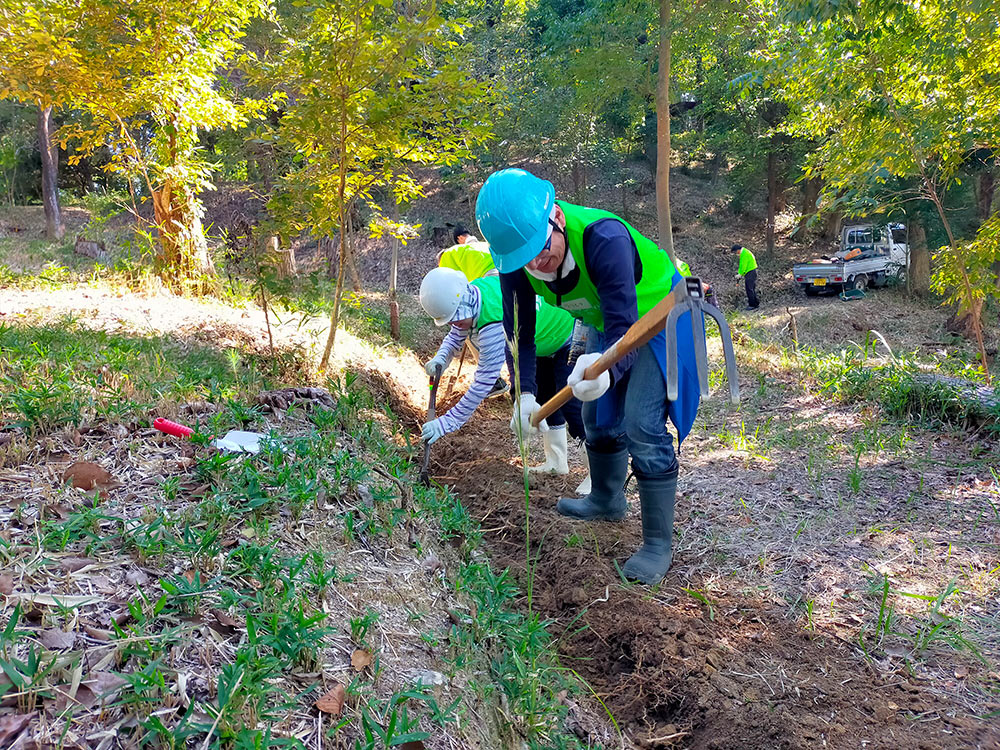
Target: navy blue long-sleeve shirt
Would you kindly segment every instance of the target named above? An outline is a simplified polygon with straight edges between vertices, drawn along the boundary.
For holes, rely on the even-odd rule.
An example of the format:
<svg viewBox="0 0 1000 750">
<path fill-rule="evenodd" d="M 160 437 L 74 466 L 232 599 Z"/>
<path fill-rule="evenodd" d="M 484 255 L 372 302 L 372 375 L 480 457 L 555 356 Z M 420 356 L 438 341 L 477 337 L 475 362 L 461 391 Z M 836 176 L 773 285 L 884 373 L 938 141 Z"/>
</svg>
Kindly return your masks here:
<svg viewBox="0 0 1000 750">
<path fill-rule="evenodd" d="M 604 218 L 588 226 L 583 233 L 583 252 L 589 275 L 596 287 L 600 299 L 606 342 L 613 343 L 638 320 L 636 286 L 641 276 L 641 264 L 636 247 L 625 225 L 616 219 Z M 499 275 L 503 304 L 504 328 L 509 342 L 516 342 L 519 358 L 521 393 L 536 393 L 535 376 L 535 292 L 524 269 Z M 567 292 L 577 285 L 580 271 L 578 266 L 563 278 L 545 284 L 553 293 Z M 612 386 L 625 374 L 634 362 L 636 354 L 632 351 L 609 370 Z M 519 335 L 514 336 L 514 307 L 516 301 L 517 307 Z M 513 378 L 514 370 L 508 353 L 508 363 Z"/>
</svg>

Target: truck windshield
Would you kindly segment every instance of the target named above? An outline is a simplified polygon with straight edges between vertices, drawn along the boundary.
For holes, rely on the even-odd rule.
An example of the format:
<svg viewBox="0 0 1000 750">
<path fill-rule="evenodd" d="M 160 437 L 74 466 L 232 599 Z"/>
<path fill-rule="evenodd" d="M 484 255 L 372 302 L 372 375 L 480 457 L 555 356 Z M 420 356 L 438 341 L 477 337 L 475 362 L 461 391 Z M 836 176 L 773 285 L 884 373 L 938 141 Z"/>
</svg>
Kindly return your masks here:
<svg viewBox="0 0 1000 750">
<path fill-rule="evenodd" d="M 854 245 L 873 244 L 873 234 L 871 226 L 866 228 L 848 229 L 847 242 L 848 245 Z"/>
<path fill-rule="evenodd" d="M 906 244 L 906 228 L 893 228 L 891 231 L 893 241 L 897 244 Z"/>
</svg>

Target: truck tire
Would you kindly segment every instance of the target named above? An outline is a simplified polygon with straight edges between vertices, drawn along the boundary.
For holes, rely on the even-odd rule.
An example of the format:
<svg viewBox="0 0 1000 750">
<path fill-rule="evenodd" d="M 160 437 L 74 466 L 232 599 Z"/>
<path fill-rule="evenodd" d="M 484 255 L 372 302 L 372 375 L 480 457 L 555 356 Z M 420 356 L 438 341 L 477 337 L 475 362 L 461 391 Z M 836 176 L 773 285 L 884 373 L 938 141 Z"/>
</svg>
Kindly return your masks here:
<svg viewBox="0 0 1000 750">
<path fill-rule="evenodd" d="M 846 286 L 847 289 L 864 291 L 868 286 L 868 276 L 862 273 L 852 278 Z"/>
<path fill-rule="evenodd" d="M 821 287 L 817 287 L 812 285 L 803 285 L 803 291 L 807 297 L 815 297 L 819 295 Z"/>
</svg>

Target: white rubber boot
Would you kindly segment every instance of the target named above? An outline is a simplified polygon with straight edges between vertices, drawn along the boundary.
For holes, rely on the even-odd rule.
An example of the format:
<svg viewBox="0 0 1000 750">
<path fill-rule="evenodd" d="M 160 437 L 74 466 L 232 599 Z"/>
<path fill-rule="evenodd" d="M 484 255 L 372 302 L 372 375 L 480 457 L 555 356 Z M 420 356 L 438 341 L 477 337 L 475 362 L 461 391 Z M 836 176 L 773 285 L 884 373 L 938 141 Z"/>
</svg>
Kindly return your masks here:
<svg viewBox="0 0 1000 750">
<path fill-rule="evenodd" d="M 542 433 L 543 437 L 543 446 L 546 459 L 544 463 L 537 466 L 529 467 L 530 472 L 552 473 L 565 475 L 569 473 L 567 454 L 567 432 L 565 424 Z"/>
<path fill-rule="evenodd" d="M 585 496 L 590 494 L 592 487 L 588 453 L 585 448 L 585 445 L 581 444 L 581 460 L 586 471 L 586 475 L 583 481 L 578 486 L 575 491 L 576 494 L 580 496 Z"/>
</svg>

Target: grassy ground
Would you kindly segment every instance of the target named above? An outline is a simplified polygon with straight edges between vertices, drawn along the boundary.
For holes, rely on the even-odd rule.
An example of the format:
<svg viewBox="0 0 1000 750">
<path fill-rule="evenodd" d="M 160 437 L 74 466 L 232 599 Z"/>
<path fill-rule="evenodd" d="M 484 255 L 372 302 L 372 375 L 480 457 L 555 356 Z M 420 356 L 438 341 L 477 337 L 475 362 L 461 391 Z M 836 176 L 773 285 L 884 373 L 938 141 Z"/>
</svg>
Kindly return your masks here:
<svg viewBox="0 0 1000 750">
<path fill-rule="evenodd" d="M 508 574 L 491 568 L 478 524 L 452 492 L 415 483 L 415 448 L 376 384 L 360 373 L 402 353 L 341 331 L 334 376 L 320 378 L 312 365 L 323 331 L 316 317 L 289 311 L 273 321 L 277 351 L 271 352 L 260 310 L 214 301 L 135 293 L 121 275 L 64 272 L 38 280 L 59 248 L 46 246 L 36 266 L 7 281 L 0 307 L 0 636 L 0 745 L 29 742 L 52 747 L 338 748 L 577 747 L 614 737 L 606 717 L 581 708 L 571 699 L 581 686 L 559 667 L 544 622 L 514 606 L 520 591 Z M 260 430 L 274 438 L 256 458 L 217 453 L 206 441 L 231 429 Z M 270 389 L 308 384 L 326 387 L 333 401 L 308 397 L 276 407 L 258 397 Z M 361 301 L 347 305 L 345 320 L 369 340 L 380 322 Z M 174 418 L 198 428 L 192 442 L 164 436 L 149 427 L 155 416 Z M 95 487 L 77 488 L 63 478 L 83 461 L 110 473 Z M 423 336 L 414 316 L 406 315 L 408 336 Z"/>
<path fill-rule="evenodd" d="M 189 740 L 234 748 L 294 738 L 311 747 L 324 734 L 328 746 L 383 747 L 411 721 L 427 747 L 507 747 L 525 737 L 542 746 L 618 744 L 602 713 L 610 710 L 630 746 L 743 748 L 806 747 L 992 747 L 1000 733 L 1000 536 L 1000 499 L 995 422 L 966 414 L 952 394 L 915 392 L 911 374 L 925 370 L 975 378 L 973 349 L 943 332 L 944 312 L 887 289 L 853 304 L 790 296 L 772 272 L 760 314 L 731 313 L 744 399 L 739 410 L 708 400 L 683 448 L 674 566 L 664 584 L 650 591 L 621 583 L 614 568 L 639 543 L 636 502 L 625 524 L 572 525 L 553 512 L 554 500 L 579 482 L 580 472 L 537 482 L 526 506 L 505 404 L 483 407 L 466 430 L 434 447 L 436 492 L 413 486 L 411 437 L 427 401 L 422 362 L 441 336 L 403 295 L 403 342 L 388 342 L 384 297 L 369 294 L 346 305 L 336 370 L 362 376 L 329 382 L 337 408 L 264 412 L 255 399 L 260 390 L 316 379 L 311 367 L 324 336 L 322 295 L 306 294 L 271 321 L 278 354 L 270 354 L 264 316 L 237 284 L 224 300 L 182 300 L 138 285 L 122 271 L 45 270 L 51 246 L 21 273 L 8 274 L 0 304 L 0 437 L 8 533 L 0 544 L 18 614 L 2 654 L 24 685 L 11 678 L 2 710 L 32 717 L 32 731 L 86 738 L 96 748 L 117 732 L 171 746 Z M 234 427 L 277 430 L 286 444 L 253 461 L 233 461 L 152 433 L 147 424 L 159 414 L 195 422 L 206 435 Z M 100 462 L 122 483 L 96 501 L 61 486 L 61 471 L 76 459 Z M 311 707 L 335 682 L 344 686 L 348 705 L 338 717 Z M 534 605 L 529 615 L 524 596 L 526 546 L 536 571 Z M 801 353 L 792 348 L 788 315 L 795 314 Z M 570 668 L 586 680 L 589 690 L 564 682 Z M 738 295 L 727 290 L 723 302 L 735 310 Z"/>
<path fill-rule="evenodd" d="M 755 321 L 736 320 L 736 328 L 750 331 L 737 348 L 746 372 L 743 403 L 738 414 L 709 403 L 693 442 L 685 496 L 691 500 L 690 541 L 706 559 L 704 567 L 775 596 L 806 629 L 824 629 L 854 643 L 865 659 L 887 670 L 904 669 L 983 716 L 992 715 L 1000 684 L 992 667 L 1000 656 L 1000 570 L 997 566 L 1000 520 L 1000 478 L 997 474 L 999 414 L 973 420 L 950 392 L 929 393 L 912 384 L 913 361 L 892 362 L 883 349 L 848 348 L 848 353 L 816 350 L 800 355 L 753 336 Z"/>
</svg>

